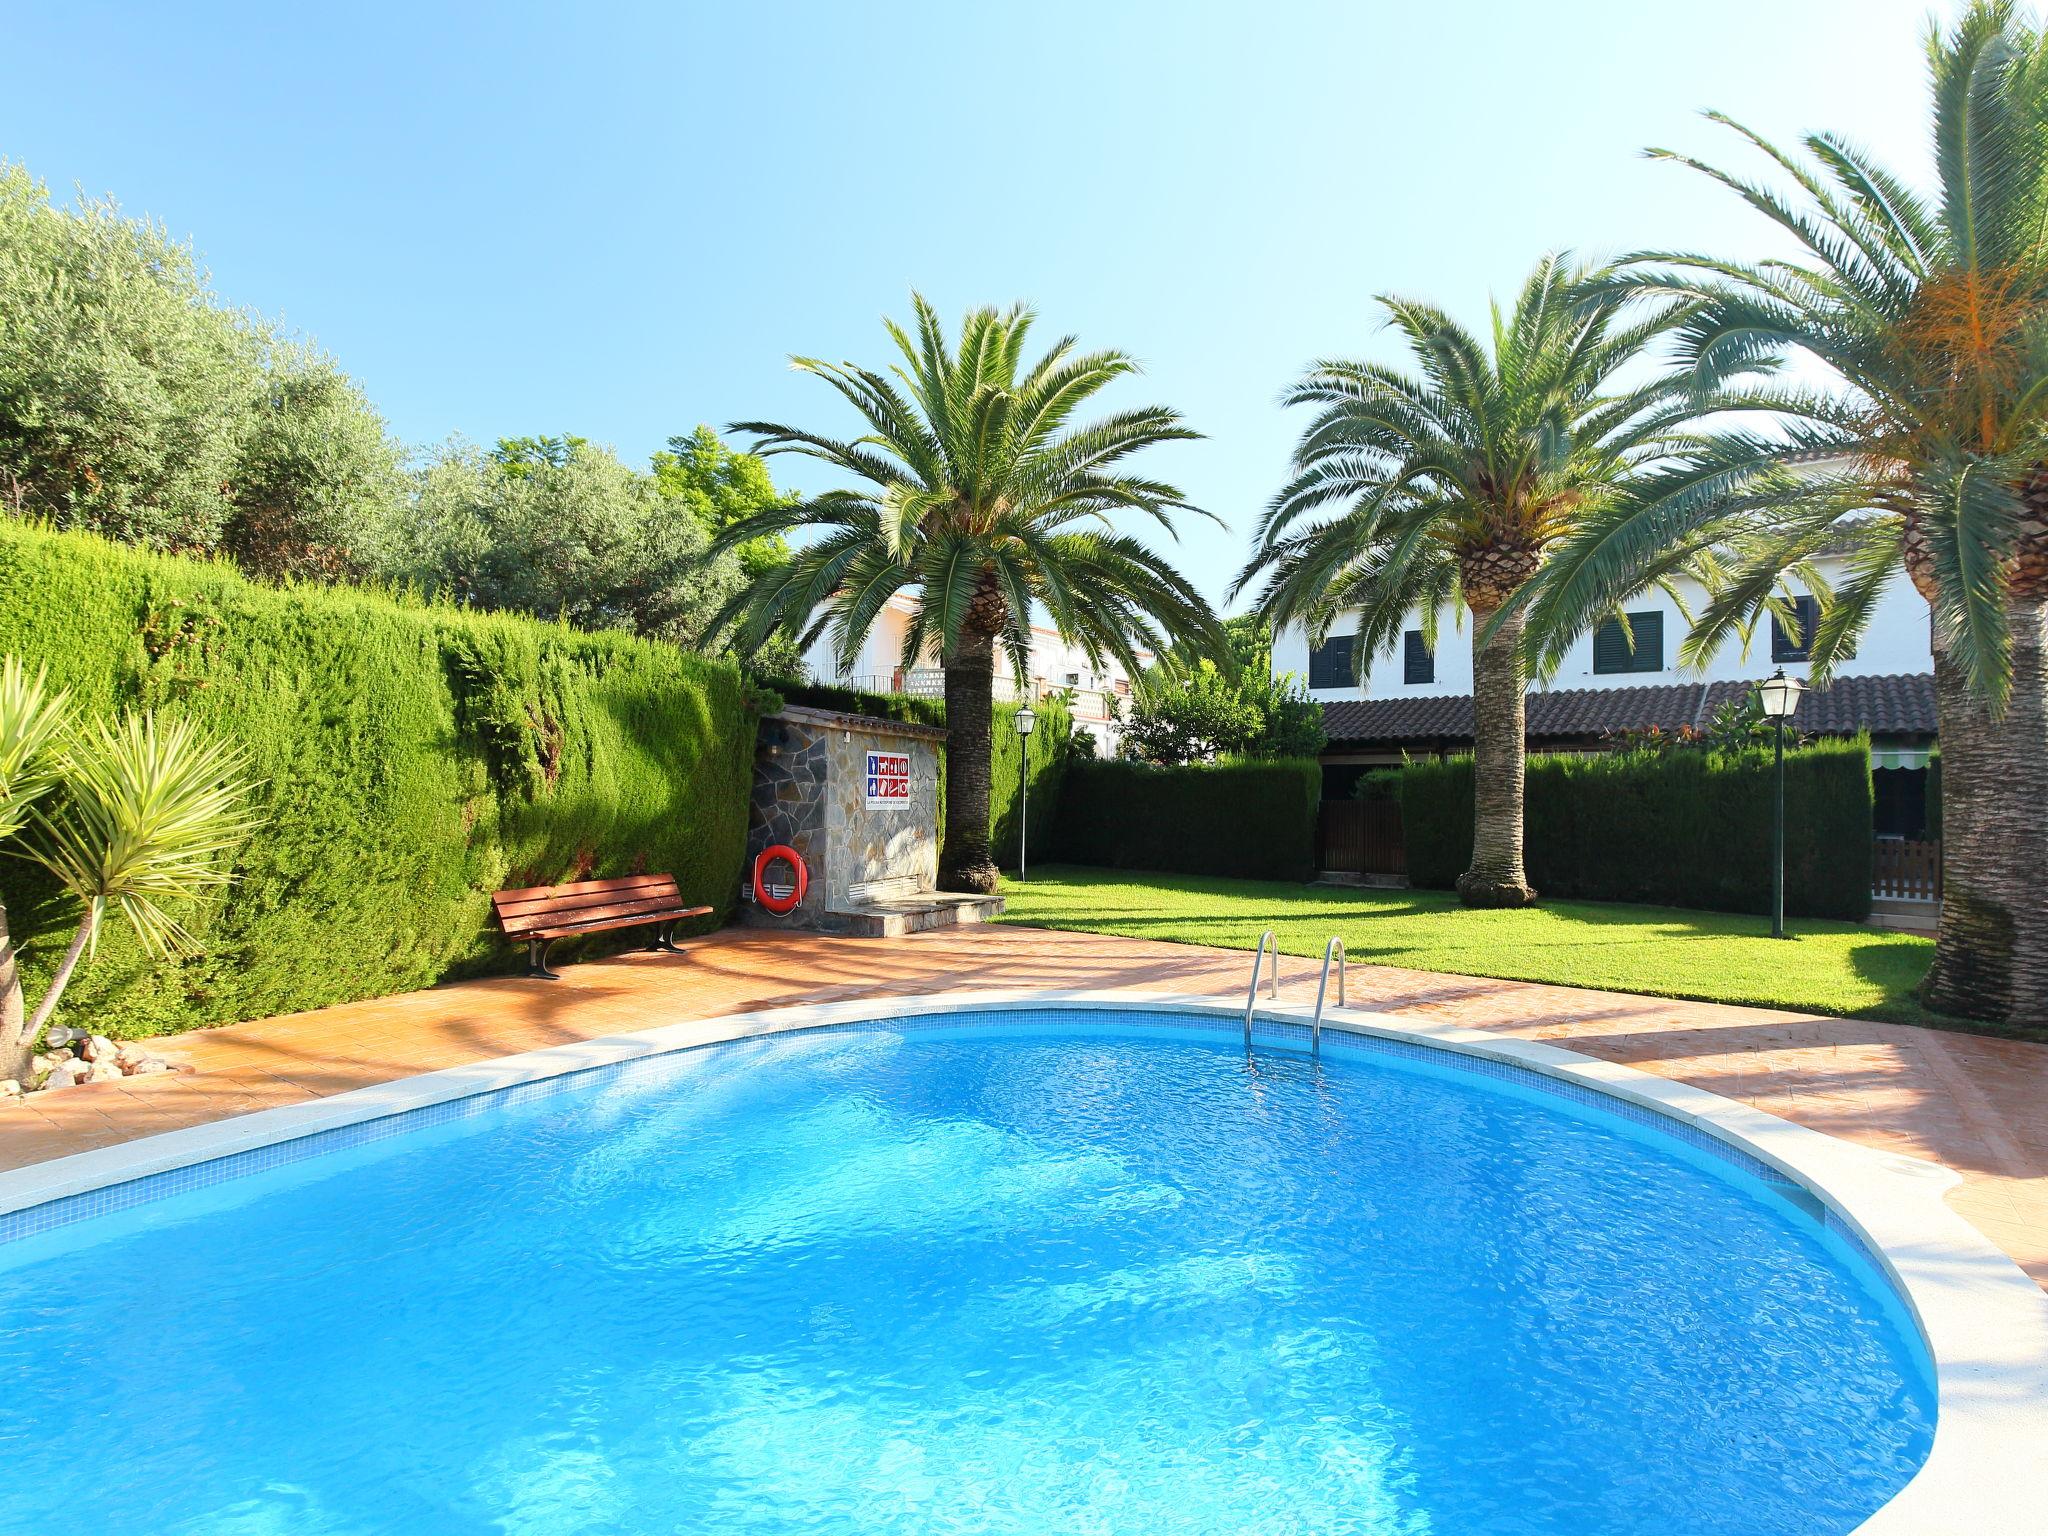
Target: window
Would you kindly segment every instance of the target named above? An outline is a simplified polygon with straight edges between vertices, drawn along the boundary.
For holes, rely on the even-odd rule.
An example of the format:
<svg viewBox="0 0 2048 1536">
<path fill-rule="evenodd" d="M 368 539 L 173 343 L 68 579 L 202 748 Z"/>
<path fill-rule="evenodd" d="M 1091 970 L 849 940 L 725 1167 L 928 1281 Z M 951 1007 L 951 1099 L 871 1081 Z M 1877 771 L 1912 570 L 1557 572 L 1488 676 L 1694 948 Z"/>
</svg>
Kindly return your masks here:
<svg viewBox="0 0 2048 1536">
<path fill-rule="evenodd" d="M 1795 598 L 1792 605 L 1795 610 L 1799 637 L 1796 645 L 1776 613 L 1770 615 L 1771 657 L 1774 663 L 1809 661 L 1818 618 L 1818 603 L 1815 597 L 1807 595 Z"/>
<path fill-rule="evenodd" d="M 1077 672 L 1067 672 L 1065 676 L 1065 686 L 1072 688 L 1079 688 L 1081 680 L 1081 674 Z"/>
<path fill-rule="evenodd" d="M 1352 653 L 1356 635 L 1332 636 L 1310 652 L 1309 685 L 1311 689 L 1333 689 L 1351 687 L 1356 681 L 1353 670 Z"/>
<path fill-rule="evenodd" d="M 1654 673 L 1663 670 L 1663 616 L 1661 612 L 1648 611 L 1626 614 L 1628 632 L 1620 619 L 1609 619 L 1600 626 L 1594 637 L 1594 674 Z M 1633 650 L 1629 643 L 1632 630 Z"/>
<path fill-rule="evenodd" d="M 1404 685 L 1426 685 L 1435 683 L 1434 652 L 1426 646 L 1423 634 L 1418 630 L 1407 630 L 1404 636 Z"/>
</svg>

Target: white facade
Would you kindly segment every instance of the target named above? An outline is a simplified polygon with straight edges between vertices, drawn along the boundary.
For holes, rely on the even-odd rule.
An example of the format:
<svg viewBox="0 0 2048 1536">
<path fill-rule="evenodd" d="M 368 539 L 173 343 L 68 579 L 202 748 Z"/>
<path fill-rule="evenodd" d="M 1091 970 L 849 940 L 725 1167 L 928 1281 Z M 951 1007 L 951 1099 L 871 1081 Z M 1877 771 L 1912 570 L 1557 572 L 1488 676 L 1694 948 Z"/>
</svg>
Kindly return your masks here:
<svg viewBox="0 0 2048 1536">
<path fill-rule="evenodd" d="M 1075 727 L 1093 732 L 1103 756 L 1113 755 L 1118 735 L 1111 711 L 1131 695 L 1131 675 L 1113 658 L 1105 658 L 1102 667 L 1093 666 L 1080 646 L 1067 643 L 1052 626 L 1034 624 L 1025 696 L 1034 702 L 1063 691 L 1069 696 Z M 903 646 L 917 600 L 901 593 L 891 599 L 871 628 L 852 667 L 843 672 L 836 666 L 831 641 L 823 636 L 806 651 L 804 659 L 816 680 L 877 692 L 901 692 L 930 697 L 943 696 L 943 678 L 934 656 L 909 669 L 902 665 Z M 1020 694 L 1000 651 L 996 663 L 995 692 L 999 700 L 1015 699 Z M 1138 652 L 1141 664 L 1151 661 L 1151 651 Z"/>
<path fill-rule="evenodd" d="M 1595 671 L 1594 636 L 1580 636 L 1554 677 L 1532 680 L 1532 690 L 1560 690 L 1761 679 L 1782 666 L 1788 675 L 1806 677 L 1810 667 L 1799 661 L 1774 661 L 1769 621 L 1758 624 L 1746 647 L 1731 639 L 1702 668 L 1682 668 L 1677 655 L 1688 626 L 1676 603 L 1662 591 L 1651 591 L 1625 605 L 1627 615 L 1653 612 L 1662 615 L 1661 665 L 1657 670 Z M 1316 701 L 1470 694 L 1472 687 L 1472 619 L 1468 610 L 1440 615 L 1431 682 L 1407 682 L 1403 648 L 1371 658 L 1362 686 L 1346 679 L 1338 686 L 1309 688 Z M 1836 666 L 1837 675 L 1925 674 L 1932 671 L 1928 608 L 1901 574 L 1886 587 L 1854 658 Z M 1313 684 L 1306 633 L 1295 625 L 1276 636 L 1273 657 L 1275 675 L 1292 673 Z M 1689 583 L 1677 584 L 1695 614 L 1705 607 L 1705 594 Z M 1347 632 L 1342 622 L 1332 627 L 1333 637 Z M 1406 627 L 1420 629 L 1419 614 Z M 1837 574 L 1821 565 L 1831 581 Z"/>
</svg>

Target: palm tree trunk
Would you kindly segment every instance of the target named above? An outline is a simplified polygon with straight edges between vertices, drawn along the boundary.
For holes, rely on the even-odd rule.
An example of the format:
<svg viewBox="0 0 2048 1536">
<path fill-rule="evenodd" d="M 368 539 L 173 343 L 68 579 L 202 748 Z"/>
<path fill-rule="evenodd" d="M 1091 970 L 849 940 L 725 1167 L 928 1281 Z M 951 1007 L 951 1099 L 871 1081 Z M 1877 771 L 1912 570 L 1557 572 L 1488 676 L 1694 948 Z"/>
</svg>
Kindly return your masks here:
<svg viewBox="0 0 2048 1536">
<path fill-rule="evenodd" d="M 950 891 L 989 893 L 997 888 L 998 871 L 991 852 L 990 819 L 992 756 L 994 630 L 970 621 L 962 625 L 956 645 L 942 658 L 947 728 L 946 808 L 939 886 Z"/>
<path fill-rule="evenodd" d="M 1960 667 L 1949 660 L 1938 635 L 1935 641 L 1936 700 L 1942 768 L 1943 903 L 1935 959 L 1920 996 L 1935 1011 L 1969 1018 L 2048 1023 L 2048 668 L 2044 668 L 2044 645 L 2048 645 L 2048 603 L 2022 600 L 2012 604 L 2013 674 L 2010 702 L 1997 719 L 1973 696 Z"/>
<path fill-rule="evenodd" d="M 25 1005 L 4 901 L 0 903 L 0 1079 L 13 1079 L 28 1087 L 33 1057 L 33 1042 L 24 1030 Z"/>
<path fill-rule="evenodd" d="M 1525 873 L 1523 846 L 1526 737 L 1525 674 L 1521 643 L 1525 622 L 1519 610 L 1502 623 L 1474 658 L 1473 687 L 1474 743 L 1474 832 L 1472 865 L 1455 883 L 1464 904 L 1477 907 L 1511 907 L 1531 904 L 1536 898 Z M 1495 608 L 1472 605 L 1475 636 L 1482 630 Z"/>
</svg>

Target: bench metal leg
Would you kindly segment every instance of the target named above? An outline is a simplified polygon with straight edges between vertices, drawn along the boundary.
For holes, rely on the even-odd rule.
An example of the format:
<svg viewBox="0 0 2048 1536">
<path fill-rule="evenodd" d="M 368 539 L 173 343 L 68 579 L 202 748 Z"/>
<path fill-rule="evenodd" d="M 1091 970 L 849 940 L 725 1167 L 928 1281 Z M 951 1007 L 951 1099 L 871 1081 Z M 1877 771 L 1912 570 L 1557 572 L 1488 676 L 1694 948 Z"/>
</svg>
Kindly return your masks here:
<svg viewBox="0 0 2048 1536">
<path fill-rule="evenodd" d="M 646 950 L 678 954 L 686 952 L 672 940 L 674 924 L 670 922 L 657 925 L 655 936 L 646 946 Z"/>
<path fill-rule="evenodd" d="M 560 978 L 559 974 L 549 969 L 546 962 L 554 940 L 529 939 L 528 944 L 528 967 L 525 975 L 530 978 L 555 980 Z"/>
</svg>

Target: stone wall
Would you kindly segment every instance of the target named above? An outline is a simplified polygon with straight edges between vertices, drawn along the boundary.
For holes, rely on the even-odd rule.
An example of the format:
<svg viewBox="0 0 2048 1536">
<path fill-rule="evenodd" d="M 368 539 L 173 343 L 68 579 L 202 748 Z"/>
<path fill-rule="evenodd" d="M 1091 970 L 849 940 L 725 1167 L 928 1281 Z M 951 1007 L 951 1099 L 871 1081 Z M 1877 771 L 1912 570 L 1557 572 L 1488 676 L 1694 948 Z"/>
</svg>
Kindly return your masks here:
<svg viewBox="0 0 2048 1536">
<path fill-rule="evenodd" d="M 908 894 L 935 888 L 938 858 L 939 732 L 930 728 L 794 707 L 760 722 L 751 797 L 746 863 L 741 880 L 748 894 L 741 911 L 778 926 L 832 927 L 830 914 L 860 907 L 864 887 L 880 883 L 884 894 Z M 808 894 L 797 910 L 781 918 L 758 911 L 751 901 L 752 862 L 764 848 L 785 843 L 805 859 L 809 874 Z M 866 755 L 870 750 L 904 754 L 910 759 L 910 795 L 900 804 L 870 807 L 866 802 Z"/>
<path fill-rule="evenodd" d="M 858 904 L 855 886 L 888 881 L 898 895 L 935 889 L 938 863 L 938 742 L 924 735 L 901 734 L 877 721 L 871 729 L 854 728 L 828 733 L 828 793 L 825 812 L 826 840 L 832 851 L 829 907 L 842 912 Z M 910 761 L 910 796 L 902 806 L 870 807 L 865 803 L 866 753 L 871 750 L 908 754 Z"/>
<path fill-rule="evenodd" d="M 805 861 L 810 873 L 809 891 L 798 910 L 778 920 L 796 926 L 820 926 L 825 912 L 829 861 L 825 830 L 828 768 L 826 733 L 820 725 L 777 716 L 761 720 L 758 731 L 745 864 L 742 873 L 743 911 L 750 909 L 754 860 L 764 848 L 781 844 L 793 848 Z"/>
</svg>

